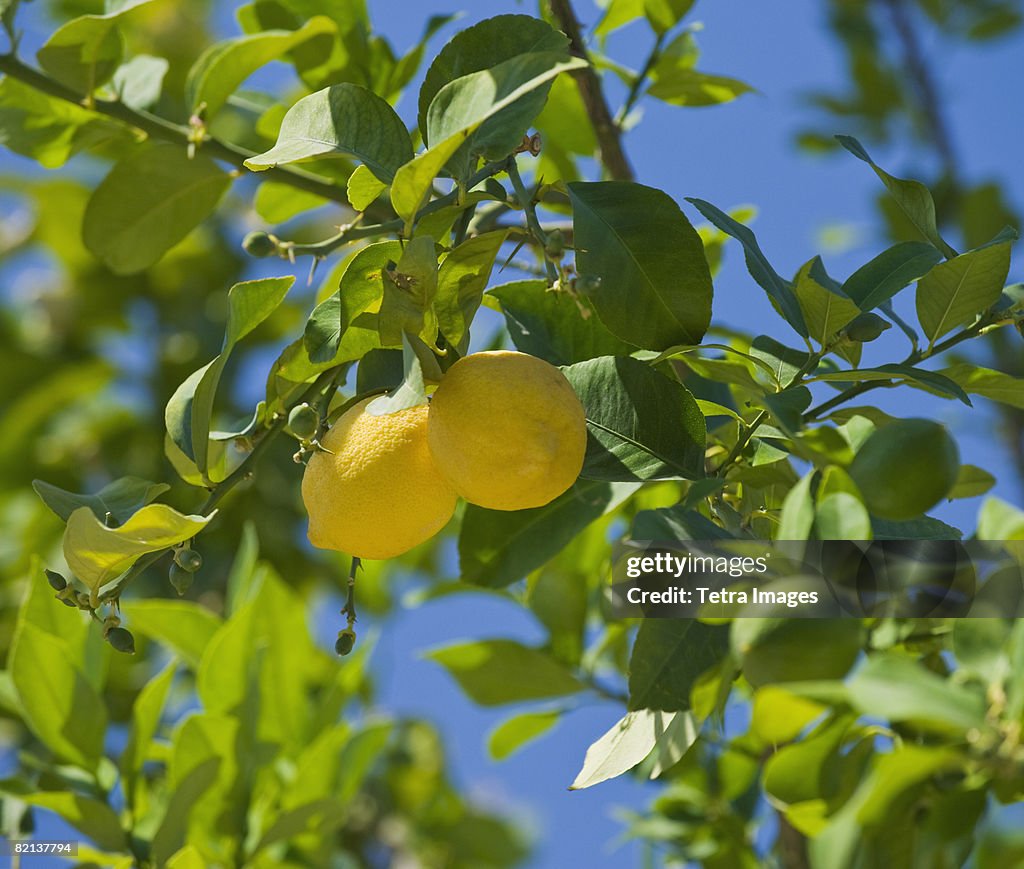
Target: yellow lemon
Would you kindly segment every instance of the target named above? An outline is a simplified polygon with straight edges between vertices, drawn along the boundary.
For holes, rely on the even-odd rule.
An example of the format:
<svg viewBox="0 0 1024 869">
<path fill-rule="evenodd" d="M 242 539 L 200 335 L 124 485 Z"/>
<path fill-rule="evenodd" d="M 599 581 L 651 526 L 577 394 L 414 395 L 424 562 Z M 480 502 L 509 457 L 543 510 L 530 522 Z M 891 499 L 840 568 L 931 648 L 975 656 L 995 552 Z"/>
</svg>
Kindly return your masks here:
<svg viewBox="0 0 1024 869">
<path fill-rule="evenodd" d="M 510 350 L 475 353 L 458 360 L 445 374 L 430 402 L 428 441 L 438 467 L 462 497 L 474 504 L 495 510 L 516 510 L 544 506 L 568 489 L 578 477 L 583 464 L 587 435 L 584 409 L 565 376 L 555 366 L 533 356 Z"/>
<path fill-rule="evenodd" d="M 422 405 L 378 417 L 365 411 L 369 398 L 345 412 L 322 439 L 322 445 L 332 452 L 317 451 L 308 462 L 302 482 L 302 495 L 309 517 L 308 537 L 314 546 L 342 551 L 361 558 L 386 559 L 403 553 L 435 535 L 451 519 L 457 500 L 456 493 L 434 464 L 427 442 L 428 406 Z"/>
</svg>

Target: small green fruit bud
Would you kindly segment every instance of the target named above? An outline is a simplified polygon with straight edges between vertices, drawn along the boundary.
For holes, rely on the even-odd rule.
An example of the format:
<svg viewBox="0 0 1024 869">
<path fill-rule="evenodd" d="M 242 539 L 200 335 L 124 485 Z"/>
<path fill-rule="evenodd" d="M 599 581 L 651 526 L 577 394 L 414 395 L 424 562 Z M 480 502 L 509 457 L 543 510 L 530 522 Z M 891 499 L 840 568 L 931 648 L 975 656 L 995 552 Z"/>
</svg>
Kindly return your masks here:
<svg viewBox="0 0 1024 869">
<path fill-rule="evenodd" d="M 193 573 L 197 572 L 202 566 L 203 560 L 201 554 L 191 548 L 183 547 L 175 551 L 173 557 L 176 564 L 184 570 Z"/>
<path fill-rule="evenodd" d="M 865 343 L 875 340 L 885 331 L 891 328 L 892 324 L 876 314 L 868 312 L 859 315 L 846 326 L 845 331 L 846 337 L 855 342 Z"/>
<path fill-rule="evenodd" d="M 547 236 L 547 241 L 545 247 L 545 252 L 548 258 L 556 262 L 560 261 L 563 257 L 565 253 L 565 240 L 564 235 L 560 229 L 553 229 Z"/>
<path fill-rule="evenodd" d="M 114 627 L 106 634 L 106 639 L 114 649 L 122 653 L 131 654 L 135 654 L 135 643 L 133 635 L 126 629 L 119 627 Z"/>
<path fill-rule="evenodd" d="M 63 591 L 67 586 L 67 581 L 60 573 L 47 569 L 44 570 L 49 586 L 56 591 Z"/>
<path fill-rule="evenodd" d="M 347 628 L 339 632 L 335 647 L 336 653 L 340 656 L 347 656 L 352 650 L 356 640 L 356 632 L 351 628 Z"/>
<path fill-rule="evenodd" d="M 255 257 L 264 258 L 275 254 L 278 250 L 277 240 L 265 232 L 261 231 L 255 231 L 247 234 L 243 240 L 242 245 L 245 252 Z"/>
<path fill-rule="evenodd" d="M 304 403 L 293 407 L 289 413 L 287 425 L 290 432 L 299 440 L 309 442 L 316 436 L 320 426 L 320 415 L 309 405 Z"/>
<path fill-rule="evenodd" d="M 176 561 L 171 564 L 169 571 L 169 579 L 179 596 L 184 595 L 189 589 L 193 583 L 194 578 L 193 573 L 183 568 Z"/>
<path fill-rule="evenodd" d="M 580 274 L 576 277 L 575 284 L 575 288 L 582 296 L 587 296 L 598 290 L 601 285 L 601 278 L 597 276 Z"/>
</svg>

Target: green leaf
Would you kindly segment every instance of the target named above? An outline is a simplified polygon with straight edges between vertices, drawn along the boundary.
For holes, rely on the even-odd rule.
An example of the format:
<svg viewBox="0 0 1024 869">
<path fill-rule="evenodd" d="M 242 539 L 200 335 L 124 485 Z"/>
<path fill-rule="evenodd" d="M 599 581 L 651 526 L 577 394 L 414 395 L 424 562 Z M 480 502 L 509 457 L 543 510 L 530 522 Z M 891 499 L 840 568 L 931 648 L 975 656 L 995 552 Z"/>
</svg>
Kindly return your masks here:
<svg viewBox="0 0 1024 869">
<path fill-rule="evenodd" d="M 132 720 L 127 743 L 121 755 L 120 762 L 121 781 L 127 805 L 134 809 L 137 777 L 142 771 L 163 715 L 167 699 L 177 668 L 177 662 L 172 659 L 161 672 L 149 680 L 139 693 L 132 707 Z"/>
<path fill-rule="evenodd" d="M 411 343 L 410 336 L 406 335 L 403 344 L 403 377 L 398 387 L 388 394 L 373 399 L 367 406 L 367 413 L 378 416 L 385 415 L 427 403 L 427 398 L 423 369 L 420 360 Z"/>
<path fill-rule="evenodd" d="M 942 369 L 937 373 L 955 382 L 968 393 L 981 396 L 1019 409 L 1024 409 L 1024 379 L 1002 372 L 962 362 Z"/>
<path fill-rule="evenodd" d="M 662 35 L 670 30 L 687 15 L 694 4 L 694 0 L 643 0 L 642 7 L 645 15 L 652 28 L 657 34 Z"/>
<path fill-rule="evenodd" d="M 561 719 L 562 711 L 557 709 L 539 712 L 529 712 L 514 716 L 506 720 L 492 730 L 488 738 L 488 752 L 493 760 L 503 760 L 520 750 L 528 744 L 550 730 Z"/>
<path fill-rule="evenodd" d="M 148 109 L 158 102 L 161 94 L 164 78 L 169 68 L 169 63 L 165 58 L 140 54 L 121 65 L 114 73 L 111 84 L 120 102 L 132 109 L 139 110 Z"/>
<path fill-rule="evenodd" d="M 130 135 L 122 125 L 73 103 L 49 96 L 9 76 L 5 76 L 0 81 L 0 144 L 14 152 L 33 159 L 45 168 L 52 169 L 61 167 L 71 157 L 82 151 L 120 139 L 130 142 Z"/>
<path fill-rule="evenodd" d="M 645 0 L 610 0 L 604 8 L 604 13 L 594 29 L 594 35 L 603 39 L 616 30 L 633 22 L 645 14 Z M 653 1 L 652 5 L 657 5 L 657 0 Z"/>
<path fill-rule="evenodd" d="M 123 610 L 133 630 L 165 646 L 180 656 L 193 671 L 197 670 L 205 649 L 223 621 L 209 610 L 191 601 L 147 599 L 126 601 L 122 604 Z"/>
<path fill-rule="evenodd" d="M 25 718 L 25 723 L 47 748 L 60 758 L 94 772 L 102 756 L 107 717 L 103 700 L 78 666 L 67 643 L 30 623 L 21 625 L 9 667 Z"/>
<path fill-rule="evenodd" d="M 366 165 L 360 164 L 349 176 L 346 186 L 346 194 L 350 204 L 355 211 L 360 212 L 365 210 L 386 190 L 388 185 L 376 177 Z"/>
<path fill-rule="evenodd" d="M 87 586 L 95 597 L 101 587 L 127 570 L 143 554 L 163 549 L 190 539 L 206 526 L 216 511 L 208 516 L 184 515 L 163 504 L 152 504 L 140 509 L 119 527 L 111 528 L 100 522 L 88 507 L 80 507 L 71 514 L 67 523 L 63 541 L 63 550 L 66 561 L 77 578 Z"/>
<path fill-rule="evenodd" d="M 872 540 L 872 527 L 870 515 L 859 497 L 848 492 L 836 492 L 820 497 L 815 508 L 815 527 L 817 538 L 824 540 Z"/>
<path fill-rule="evenodd" d="M 966 405 L 971 406 L 971 402 L 966 393 L 956 381 L 940 373 L 903 364 L 889 363 L 875 368 L 846 370 L 816 373 L 808 379 L 816 381 L 839 383 L 847 383 L 890 380 L 907 385 L 922 388 L 927 391 L 959 399 Z"/>
<path fill-rule="evenodd" d="M 931 244 L 923 242 L 903 242 L 888 249 L 861 267 L 846 280 L 842 287 L 844 294 L 857 303 L 861 311 L 868 312 L 885 303 L 906 286 L 920 278 L 943 259 L 941 252 Z"/>
<path fill-rule="evenodd" d="M 815 515 L 814 503 L 811 491 L 811 485 L 815 472 L 812 470 L 802 478 L 787 494 L 783 502 L 776 539 L 781 540 L 805 540 L 809 538 L 813 526 Z"/>
<path fill-rule="evenodd" d="M 630 182 L 577 182 L 569 185 L 574 217 L 576 268 L 583 275 L 600 278 L 600 283 L 588 296 L 607 328 L 624 341 L 646 349 L 663 350 L 677 344 L 699 344 L 710 322 L 713 287 L 700 238 L 676 203 L 663 191 Z"/>
<path fill-rule="evenodd" d="M 633 541 L 682 540 L 701 540 L 730 539 L 732 535 L 695 510 L 682 507 L 678 506 L 643 511 L 637 514 L 634 520 L 630 536 Z"/>
<path fill-rule="evenodd" d="M 363 162 L 380 181 L 390 183 L 399 168 L 413 159 L 412 143 L 405 126 L 390 104 L 366 88 L 350 83 L 334 85 L 302 98 L 290 108 L 283 119 L 277 141 L 273 149 L 245 160 L 246 168 L 257 171 L 320 157 L 351 155 Z"/>
<path fill-rule="evenodd" d="M 995 485 L 996 479 L 993 475 L 978 467 L 968 464 L 961 464 L 955 486 L 947 495 L 948 500 L 953 500 L 976 497 L 986 493 Z"/>
<path fill-rule="evenodd" d="M 942 238 L 937 229 L 935 208 L 931 193 L 926 186 L 917 181 L 899 179 L 889 174 L 877 166 L 859 141 L 849 136 L 840 135 L 835 137 L 843 147 L 856 157 L 869 165 L 887 188 L 901 210 L 922 235 L 947 258 L 956 257 L 956 252 Z"/>
<path fill-rule="evenodd" d="M 245 281 L 234 285 L 228 292 L 228 316 L 222 352 L 205 366 L 195 372 L 180 385 L 165 407 L 165 423 L 169 435 L 182 452 L 194 461 L 200 472 L 207 476 L 210 469 L 210 433 L 214 402 L 221 375 L 235 345 L 271 315 L 281 303 L 294 282 L 294 276 Z"/>
<path fill-rule="evenodd" d="M 544 279 L 511 282 L 488 290 L 487 296 L 498 300 L 513 342 L 518 350 L 543 359 L 555 365 L 568 365 L 601 356 L 627 356 L 633 348 L 614 335 L 588 308 L 582 308 L 566 294 L 550 291 Z"/>
<path fill-rule="evenodd" d="M 258 214 L 269 223 L 280 224 L 325 205 L 329 201 L 313 193 L 298 189 L 289 184 L 272 180 L 268 180 L 261 183 L 254 198 L 253 205 Z M 373 178 L 364 165 L 357 169 L 363 169 Z"/>
<path fill-rule="evenodd" d="M 342 346 L 342 340 L 358 318 L 379 303 L 384 294 L 384 273 L 389 263 L 396 263 L 402 257 L 402 245 L 396 241 L 385 241 L 372 244 L 360 250 L 349 262 L 340 278 L 339 291 L 317 306 L 306 325 L 302 342 L 311 362 L 326 364 L 335 362 Z M 377 322 L 374 314 L 373 324 L 376 333 Z"/>
<path fill-rule="evenodd" d="M 629 712 L 609 730 L 588 748 L 582 768 L 570 786 L 570 790 L 584 789 L 616 777 L 635 767 L 653 751 L 659 738 L 666 733 L 676 714 L 646 709 L 640 709 Z"/>
<path fill-rule="evenodd" d="M 104 520 L 108 512 L 116 523 L 123 523 L 139 509 L 170 489 L 169 484 L 155 483 L 135 477 L 127 476 L 111 482 L 94 495 L 72 493 L 41 480 L 34 480 L 32 484 L 37 494 L 50 509 L 66 522 L 75 509 L 85 506 L 90 508 L 98 519 Z"/>
<path fill-rule="evenodd" d="M 817 280 L 815 276 L 816 267 L 820 267 L 821 263 L 820 257 L 816 257 L 801 267 L 794 280 L 794 290 L 808 330 L 810 337 L 823 347 L 829 344 L 832 337 L 858 315 L 859 310 L 856 304 L 844 294 L 836 292 Z"/>
<path fill-rule="evenodd" d="M 218 167 L 214 160 L 201 153 L 190 160 L 184 148 L 177 145 L 155 143 L 134 150 L 116 165 L 94 191 L 86 208 L 83 224 L 83 239 L 87 248 L 117 274 L 131 274 L 141 271 L 157 262 L 165 253 L 181 241 L 214 210 L 231 183 L 230 177 Z"/>
<path fill-rule="evenodd" d="M 669 711 L 688 710 L 691 704 L 690 694 L 698 678 L 721 661 L 728 651 L 728 629 L 723 626 L 708 625 L 693 619 L 644 619 L 641 624 L 630 658 L 629 671 L 629 705 L 631 709 L 651 709 Z"/>
<path fill-rule="evenodd" d="M 458 544 L 461 579 L 465 582 L 494 588 L 506 586 L 524 577 L 556 555 L 581 531 L 634 491 L 637 486 L 629 484 L 613 485 L 600 481 L 579 480 L 573 487 L 550 503 L 541 507 L 511 512 L 491 510 L 468 504 L 463 515 Z"/>
<path fill-rule="evenodd" d="M 754 234 L 750 229 L 706 201 L 693 198 L 687 198 L 714 226 L 739 241 L 743 247 L 748 271 L 755 280 L 766 292 L 773 305 L 783 318 L 803 337 L 807 338 L 808 332 L 799 303 L 791 285 L 776 272 L 760 249 Z"/>
<path fill-rule="evenodd" d="M 489 119 L 539 88 L 545 88 L 551 80 L 561 73 L 586 66 L 586 62 L 578 58 L 565 58 L 562 53 L 544 52 L 521 55 L 494 68 L 464 76 L 443 87 L 431 103 L 428 124 L 435 134 L 430 148 L 405 165 L 396 173 L 391 189 L 391 202 L 397 213 L 409 226 L 430 194 L 435 178 L 463 143 Z"/>
<path fill-rule="evenodd" d="M 751 731 L 767 744 L 779 744 L 795 739 L 809 724 L 824 713 L 827 707 L 815 701 L 795 695 L 782 686 L 769 684 L 757 690 L 753 697 L 751 713 Z"/>
<path fill-rule="evenodd" d="M 979 512 L 977 535 L 978 540 L 995 541 L 1015 541 L 1024 540 L 1024 511 L 997 497 L 989 496 L 983 503 Z"/>
<path fill-rule="evenodd" d="M 181 775 L 174 784 L 162 821 L 154 834 L 151 846 L 151 855 L 156 865 L 164 865 L 185 844 L 190 817 L 199 799 L 205 795 L 217 780 L 219 771 L 222 765 L 222 759 L 215 756 L 209 756 L 192 767 L 187 774 Z"/>
<path fill-rule="evenodd" d="M 583 404 L 587 417 L 588 441 L 582 476 L 589 479 L 629 482 L 671 478 L 698 479 L 704 477 L 705 422 L 694 398 L 685 387 L 636 359 L 606 356 L 576 364 L 567 368 L 564 373 Z"/>
<path fill-rule="evenodd" d="M 119 17 L 150 0 L 123 0 L 110 6 L 106 14 L 84 15 L 67 22 L 51 35 L 37 53 L 37 59 L 42 68 L 61 83 L 81 94 L 89 94 L 109 79 L 120 64 L 124 49 L 124 41 L 118 29 Z"/>
<path fill-rule="evenodd" d="M 98 846 L 112 852 L 121 852 L 127 850 L 127 839 L 117 814 L 106 803 L 94 798 L 71 792 L 40 792 L 22 795 L 18 798 L 31 805 L 56 814 Z"/>
<path fill-rule="evenodd" d="M 437 338 L 437 319 L 433 309 L 438 283 L 438 261 L 433 239 L 427 236 L 419 236 L 406 243 L 397 262 L 386 264 L 383 274 L 383 294 L 378 315 L 378 328 L 383 346 L 398 347 L 403 346 L 403 335 L 417 336 L 430 347 L 435 346 Z"/>
<path fill-rule="evenodd" d="M 919 281 L 916 297 L 918 319 L 932 346 L 936 340 L 959 326 L 968 324 L 998 301 L 1008 274 L 1010 262 L 1010 242 L 1004 241 L 968 252 L 934 267 Z"/>
<path fill-rule="evenodd" d="M 418 97 L 418 126 L 425 141 L 430 142 L 428 135 L 428 109 L 438 93 L 448 84 L 464 76 L 486 70 L 503 62 L 529 52 L 563 52 L 568 42 L 565 36 L 543 20 L 529 15 L 501 15 L 484 20 L 457 33 L 441 50 L 432 62 L 426 73 Z"/>
<path fill-rule="evenodd" d="M 208 121 L 216 115 L 239 86 L 258 69 L 311 39 L 324 34 L 336 34 L 336 27 L 329 17 L 318 15 L 311 18 L 298 30 L 273 30 L 227 39 L 209 46 L 198 58 L 189 71 L 185 84 L 186 104 L 193 113 L 203 112 L 202 116 Z"/>
<path fill-rule="evenodd" d="M 479 307 L 498 253 L 507 236 L 507 229 L 478 235 L 465 241 L 450 252 L 441 264 L 438 276 L 436 311 L 440 330 L 451 346 L 460 347 L 468 333 L 470 325 Z"/>
<path fill-rule="evenodd" d="M 471 699 L 480 705 L 489 706 L 562 696 L 580 691 L 584 687 L 573 674 L 547 654 L 511 640 L 494 639 L 460 643 L 429 651 L 425 656 L 444 667 Z"/>
<path fill-rule="evenodd" d="M 753 92 L 754 88 L 740 80 L 726 76 L 703 73 L 694 69 L 676 64 L 668 65 L 659 64 L 655 68 L 652 77 L 653 81 L 647 91 L 648 95 L 656 98 L 668 104 L 678 106 L 696 107 L 717 105 L 731 102 L 743 94 Z"/>
<path fill-rule="evenodd" d="M 938 676 L 908 658 L 885 655 L 877 655 L 868 659 L 851 678 L 847 686 L 851 703 L 863 714 L 896 722 L 911 722 L 928 729 L 961 733 L 985 726 L 985 704 L 982 695 Z"/>
</svg>

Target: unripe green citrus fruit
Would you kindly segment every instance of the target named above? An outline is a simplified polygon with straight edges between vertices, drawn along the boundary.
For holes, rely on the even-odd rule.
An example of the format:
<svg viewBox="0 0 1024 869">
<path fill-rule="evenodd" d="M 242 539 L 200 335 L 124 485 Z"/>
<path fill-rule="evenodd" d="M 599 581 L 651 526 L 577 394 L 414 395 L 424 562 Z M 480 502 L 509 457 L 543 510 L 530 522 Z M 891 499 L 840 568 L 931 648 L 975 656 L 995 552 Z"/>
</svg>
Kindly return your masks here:
<svg viewBox="0 0 1024 869">
<path fill-rule="evenodd" d="M 943 426 L 930 420 L 913 418 L 897 421 L 876 430 L 862 445 L 849 468 L 850 475 L 860 490 L 870 512 L 879 518 L 897 521 L 907 520 L 922 515 L 949 493 L 956 481 L 959 469 L 959 453 L 955 442 Z"/>
<path fill-rule="evenodd" d="M 316 451 L 307 464 L 302 483 L 302 495 L 309 517 L 308 537 L 314 546 L 341 551 L 361 558 L 384 559 L 401 554 L 435 535 L 451 519 L 457 500 L 456 492 L 436 467 L 427 444 L 427 405 L 421 405 L 378 417 L 367 412 L 368 398 L 344 413 L 320 441 L 327 451 Z"/>
<path fill-rule="evenodd" d="M 290 410 L 287 423 L 288 430 L 297 438 L 306 441 L 312 440 L 316 436 L 320 423 L 320 417 L 316 410 L 307 404 L 300 404 Z"/>
<path fill-rule="evenodd" d="M 122 653 L 131 654 L 135 654 L 135 643 L 133 635 L 126 629 L 119 627 L 114 627 L 106 634 L 106 639 L 114 649 Z"/>
<path fill-rule="evenodd" d="M 202 567 L 203 559 L 199 552 L 193 549 L 183 547 L 174 551 L 173 560 L 179 567 L 190 573 L 195 573 Z"/>
<path fill-rule="evenodd" d="M 175 559 L 170 566 L 169 571 L 169 579 L 179 596 L 185 595 L 191 587 L 194 581 L 194 576 L 192 572 L 179 565 Z"/>
<path fill-rule="evenodd" d="M 243 240 L 242 246 L 245 251 L 252 256 L 261 258 L 270 256 L 277 252 L 277 244 L 275 240 L 265 232 L 261 231 L 255 231 L 247 234 Z"/>
<path fill-rule="evenodd" d="M 867 343 L 873 341 L 879 337 L 887 330 L 891 328 L 891 323 L 876 314 L 869 312 L 860 314 L 846 326 L 845 331 L 847 337 L 854 342 Z"/>
<path fill-rule="evenodd" d="M 458 360 L 445 374 L 430 403 L 428 438 L 431 451 L 439 468 L 461 496 L 475 505 L 498 510 L 516 510 L 544 506 L 571 487 L 582 469 L 587 437 L 584 409 L 567 379 L 557 368 L 536 357 L 510 350 L 475 353 Z"/>
</svg>

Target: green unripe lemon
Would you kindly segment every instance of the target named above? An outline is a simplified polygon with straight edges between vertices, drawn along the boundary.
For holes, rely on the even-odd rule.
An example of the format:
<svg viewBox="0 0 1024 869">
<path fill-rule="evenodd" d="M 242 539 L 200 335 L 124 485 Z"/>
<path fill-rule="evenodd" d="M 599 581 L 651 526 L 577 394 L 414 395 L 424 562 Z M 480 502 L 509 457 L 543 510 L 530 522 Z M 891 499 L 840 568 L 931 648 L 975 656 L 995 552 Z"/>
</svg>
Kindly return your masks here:
<svg viewBox="0 0 1024 869">
<path fill-rule="evenodd" d="M 298 439 L 304 441 L 310 441 L 316 436 L 320 425 L 320 417 L 316 410 L 306 403 L 293 407 L 289 413 L 287 425 L 289 431 Z"/>
<path fill-rule="evenodd" d="M 180 548 L 174 552 L 173 559 L 178 566 L 190 573 L 195 573 L 201 568 L 203 561 L 202 557 L 200 553 L 190 548 Z"/>
<path fill-rule="evenodd" d="M 179 596 L 184 595 L 192 585 L 194 580 L 193 573 L 181 566 L 174 560 L 169 569 L 169 579 Z"/>
<path fill-rule="evenodd" d="M 891 328 L 891 323 L 871 312 L 866 312 L 859 315 L 847 325 L 844 331 L 849 339 L 855 342 L 865 343 L 873 341 L 880 337 L 882 333 Z"/>
<path fill-rule="evenodd" d="M 119 627 L 114 627 L 107 634 L 106 639 L 114 649 L 122 653 L 131 654 L 135 654 L 135 643 L 133 635 L 126 629 Z"/>
<path fill-rule="evenodd" d="M 907 520 L 924 514 L 949 493 L 956 481 L 959 469 L 959 453 L 955 442 L 943 426 L 930 420 L 913 418 L 898 421 L 876 430 L 862 445 L 849 468 L 850 475 L 860 490 L 870 512 L 879 518 L 896 521 Z"/>
<path fill-rule="evenodd" d="M 246 235 L 242 242 L 242 246 L 246 253 L 252 256 L 261 258 L 271 256 L 277 252 L 277 244 L 275 240 L 265 232 L 259 231 L 254 231 Z"/>
</svg>

